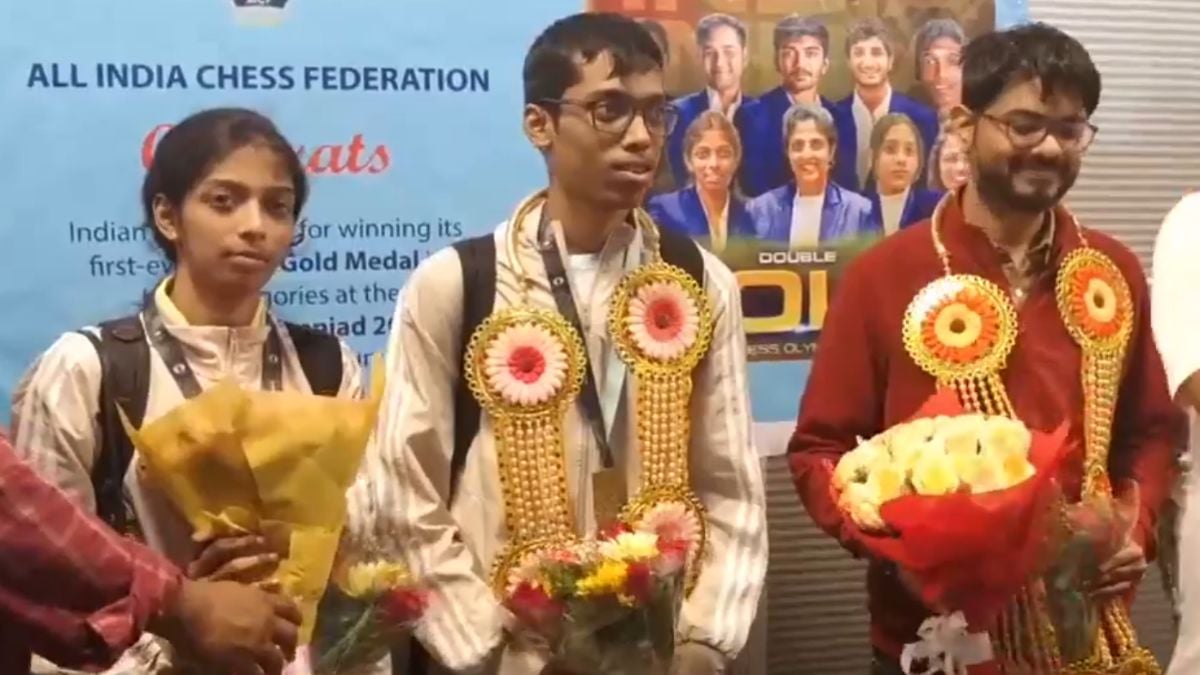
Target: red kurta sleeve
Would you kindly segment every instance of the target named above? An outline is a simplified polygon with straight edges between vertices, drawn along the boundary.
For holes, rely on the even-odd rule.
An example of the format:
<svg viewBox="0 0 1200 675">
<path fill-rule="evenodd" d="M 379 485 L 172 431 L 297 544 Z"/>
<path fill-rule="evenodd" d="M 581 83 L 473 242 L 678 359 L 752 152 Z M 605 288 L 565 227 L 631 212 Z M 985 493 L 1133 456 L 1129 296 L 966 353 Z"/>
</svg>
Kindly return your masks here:
<svg viewBox="0 0 1200 675">
<path fill-rule="evenodd" d="M 1135 324 L 1129 347 L 1126 371 L 1119 394 L 1109 458 L 1110 476 L 1115 483 L 1123 479 L 1133 479 L 1139 485 L 1140 501 L 1139 519 L 1134 532 L 1135 539 L 1144 549 L 1148 560 L 1153 560 L 1156 554 L 1158 514 L 1177 476 L 1176 463 L 1177 452 L 1186 442 L 1186 418 L 1171 399 L 1161 358 L 1153 341 L 1148 290 L 1144 274 L 1132 254 L 1119 257 L 1122 270 L 1129 282 L 1135 308 Z"/>
<path fill-rule="evenodd" d="M 840 282 L 823 327 L 801 403 L 797 426 L 788 446 L 789 462 L 801 501 L 816 524 L 856 556 L 863 555 L 856 538 L 858 531 L 842 514 L 830 493 L 832 470 L 841 456 L 856 446 L 858 436 L 870 437 L 882 430 L 886 368 L 884 352 L 876 343 L 877 333 L 872 324 L 870 282 L 866 255 L 851 264 Z"/>
<path fill-rule="evenodd" d="M 0 649 L 21 645 L 67 668 L 93 668 L 107 666 L 138 639 L 149 621 L 165 606 L 180 584 L 181 572 L 153 552 L 117 535 L 98 519 L 77 507 L 64 493 L 41 479 L 14 454 L 8 440 L 0 435 L 0 618 L 5 639 Z"/>
</svg>

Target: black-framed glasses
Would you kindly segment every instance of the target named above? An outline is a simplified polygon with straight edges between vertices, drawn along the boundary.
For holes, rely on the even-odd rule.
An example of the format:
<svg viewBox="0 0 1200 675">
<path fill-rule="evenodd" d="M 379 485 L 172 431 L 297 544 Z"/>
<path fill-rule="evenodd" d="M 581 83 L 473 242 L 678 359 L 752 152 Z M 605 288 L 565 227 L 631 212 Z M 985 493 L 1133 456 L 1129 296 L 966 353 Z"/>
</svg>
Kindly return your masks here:
<svg viewBox="0 0 1200 675">
<path fill-rule="evenodd" d="M 1042 143 L 1048 135 L 1053 135 L 1065 151 L 1084 152 L 1093 142 L 1099 128 L 1084 118 L 1059 119 L 1028 111 L 1015 111 L 1001 116 L 982 114 L 980 116 L 993 122 L 1005 130 L 1009 140 L 1015 148 L 1024 150 L 1036 147 Z"/>
<path fill-rule="evenodd" d="M 678 110 L 668 102 L 661 100 L 646 102 L 640 102 L 630 96 L 622 95 L 609 95 L 594 100 L 586 101 L 570 99 L 544 99 L 540 102 L 563 106 L 574 106 L 584 111 L 595 129 L 603 133 L 622 137 L 638 115 L 642 117 L 648 131 L 654 136 L 665 136 L 672 132 L 678 119 Z"/>
</svg>

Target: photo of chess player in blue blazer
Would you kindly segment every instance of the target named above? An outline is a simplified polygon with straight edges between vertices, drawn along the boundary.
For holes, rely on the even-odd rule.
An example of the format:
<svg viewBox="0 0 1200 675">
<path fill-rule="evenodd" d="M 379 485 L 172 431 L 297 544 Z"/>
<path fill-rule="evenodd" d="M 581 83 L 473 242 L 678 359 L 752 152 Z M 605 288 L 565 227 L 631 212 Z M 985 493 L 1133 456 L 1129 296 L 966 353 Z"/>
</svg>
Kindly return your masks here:
<svg viewBox="0 0 1200 675">
<path fill-rule="evenodd" d="M 838 184 L 853 190 L 861 190 L 868 180 L 870 164 L 870 134 L 876 122 L 883 116 L 890 113 L 899 113 L 908 116 L 920 131 L 925 148 L 931 148 L 938 137 L 938 121 L 936 112 L 928 106 L 893 89 L 889 79 L 894 63 L 894 51 L 887 28 L 879 18 L 865 18 L 854 24 L 847 35 L 846 51 L 851 73 L 854 80 L 854 90 L 851 95 L 837 102 L 834 115 L 837 122 L 840 141 L 834 179 Z"/>
<path fill-rule="evenodd" d="M 722 113 L 732 121 L 741 136 L 746 134 L 757 102 L 742 91 L 742 79 L 748 60 L 747 40 L 748 36 L 747 28 L 741 20 L 726 14 L 711 14 L 701 18 L 696 27 L 695 34 L 706 79 L 705 89 L 674 100 L 672 104 L 678 112 L 678 121 L 666 144 L 666 152 L 675 185 L 681 186 L 688 183 L 689 173 L 684 156 L 683 137 L 690 125 L 703 113 L 710 110 Z"/>
<path fill-rule="evenodd" d="M 871 169 L 867 197 L 872 203 L 872 219 L 886 236 L 930 217 L 944 193 L 917 187 L 920 177 L 926 175 L 923 170 L 926 154 L 926 148 L 916 124 L 904 114 L 893 113 L 884 116 L 876 124 L 871 135 Z"/>
<path fill-rule="evenodd" d="M 676 230 L 702 242 L 715 252 L 722 252 L 731 238 L 755 238 L 755 230 L 745 205 L 734 185 L 734 179 L 743 157 L 742 145 L 736 127 L 721 113 L 711 110 L 703 113 L 690 124 L 683 136 L 683 152 L 688 173 L 687 186 L 677 191 L 655 196 L 647 202 L 647 210 L 660 226 Z"/>
<path fill-rule="evenodd" d="M 743 140 L 747 150 L 747 161 L 743 164 L 741 185 L 748 196 L 756 196 L 786 184 L 792 177 L 784 149 L 784 118 L 788 110 L 797 103 L 821 105 L 834 114 L 835 104 L 819 94 L 822 77 L 828 72 L 830 35 L 825 25 L 816 19 L 793 15 L 783 18 L 775 27 L 773 39 L 776 69 L 780 76 L 780 85 L 759 97 L 750 117 L 748 130 L 743 131 Z"/>
<path fill-rule="evenodd" d="M 838 143 L 837 130 L 831 114 L 824 107 L 798 104 L 787 112 L 784 122 L 787 142 L 786 157 L 792 172 L 791 182 L 752 199 L 747 206 L 760 240 L 787 244 L 790 249 L 812 248 L 858 237 L 883 235 L 879 223 L 871 214 L 871 202 L 863 196 L 832 183 L 830 175 Z"/>
</svg>

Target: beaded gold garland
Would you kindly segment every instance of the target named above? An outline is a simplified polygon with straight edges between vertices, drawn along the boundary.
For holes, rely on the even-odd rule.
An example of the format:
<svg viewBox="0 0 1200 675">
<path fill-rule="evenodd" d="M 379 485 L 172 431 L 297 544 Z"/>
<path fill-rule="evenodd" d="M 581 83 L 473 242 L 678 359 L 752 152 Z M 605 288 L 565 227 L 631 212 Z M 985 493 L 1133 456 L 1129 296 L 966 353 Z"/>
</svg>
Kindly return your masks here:
<svg viewBox="0 0 1200 675">
<path fill-rule="evenodd" d="M 1069 333 L 1080 346 L 1082 355 L 1082 381 L 1085 411 L 1085 451 L 1083 496 L 1108 497 L 1113 494 L 1107 468 L 1112 429 L 1125 354 L 1132 334 L 1134 312 L 1131 292 L 1123 275 L 1111 260 L 1086 244 L 1084 239 L 1084 246 L 1070 253 L 1063 262 L 1056 280 L 1056 293 L 1059 309 Z M 1119 598 L 1105 600 L 1099 607 L 1100 619 L 1092 655 L 1082 661 L 1069 664 L 1062 672 L 1074 675 L 1096 675 L 1110 673 L 1124 675 L 1157 675 L 1163 671 L 1149 650 L 1139 645 L 1128 612 Z"/>
<path fill-rule="evenodd" d="M 573 541 L 575 529 L 568 507 L 567 476 L 564 455 L 563 421 L 566 411 L 578 394 L 584 378 L 585 357 L 582 341 L 572 326 L 558 314 L 517 305 L 493 314 L 479 326 L 468 344 L 464 360 L 464 374 L 475 397 L 492 418 L 499 473 L 504 497 L 505 521 L 510 540 L 493 565 L 493 587 L 498 594 L 504 591 L 510 571 L 532 552 Z M 487 372 L 487 351 L 504 332 L 515 327 L 540 328 L 557 340 L 565 355 L 566 371 L 562 384 L 547 401 L 524 405 L 513 402 L 494 386 Z"/>
<path fill-rule="evenodd" d="M 707 526 L 704 507 L 691 489 L 688 455 L 691 434 L 689 407 L 693 385 L 692 373 L 709 349 L 713 327 L 711 308 L 699 284 L 682 269 L 658 260 L 637 269 L 625 277 L 616 289 L 610 304 L 608 327 L 617 352 L 631 369 L 636 385 L 637 434 L 642 458 L 642 484 L 621 515 L 628 522 L 636 522 L 657 505 L 667 502 L 682 504 L 693 515 L 700 526 L 700 537 L 689 558 L 687 588 L 693 586 L 707 550 Z M 663 285 L 685 298 L 695 312 L 696 326 L 694 339 L 668 358 L 649 353 L 635 337 L 631 328 L 631 302 L 640 290 L 656 284 Z"/>
<path fill-rule="evenodd" d="M 503 494 L 508 541 L 492 565 L 492 587 L 499 596 L 506 591 L 511 572 L 531 554 L 579 541 L 578 530 L 572 519 L 566 473 L 563 419 L 580 391 L 588 363 L 582 340 L 575 328 L 558 313 L 534 308 L 527 295 L 531 284 L 518 253 L 521 224 L 546 197 L 544 190 L 523 201 L 508 223 L 507 258 L 514 266 L 521 296 L 520 303 L 493 313 L 472 335 L 465 354 L 464 370 L 472 391 L 491 418 Z M 645 211 L 635 210 L 634 217 L 638 230 L 648 235 L 652 260 L 629 273 L 618 286 L 610 303 L 608 329 L 619 356 L 629 365 L 636 394 L 637 430 L 643 471 L 642 484 L 623 509 L 622 518 L 634 524 L 656 506 L 669 502 L 679 503 L 697 518 L 701 535 L 688 560 L 688 587 L 694 584 L 707 543 L 707 524 L 702 504 L 690 488 L 689 455 L 692 372 L 709 348 L 713 324 L 711 307 L 700 285 L 682 269 L 663 262 L 657 246 L 657 227 Z M 562 384 L 548 400 L 529 405 L 515 403 L 488 380 L 487 353 L 506 332 L 515 327 L 537 327 L 553 338 L 567 362 Z M 630 307 L 645 288 L 655 284 L 685 301 L 695 311 L 694 337 L 679 350 L 649 352 L 631 328 Z"/>
<path fill-rule="evenodd" d="M 954 274 L 939 231 L 942 211 L 956 197 L 951 193 L 938 205 L 932 218 L 932 238 L 945 274 L 922 289 L 907 308 L 903 325 L 904 344 L 913 361 L 941 385 L 953 388 L 966 408 L 988 414 L 1016 417 L 1001 377 L 1017 335 L 1017 314 L 1009 298 L 997 285 L 978 276 Z M 1081 227 L 1071 218 L 1082 246 L 1069 254 L 1060 267 L 1056 282 L 1057 303 L 1066 326 L 1083 353 L 1082 379 L 1085 403 L 1086 454 L 1084 488 L 1086 495 L 1112 495 L 1106 467 L 1123 356 L 1132 330 L 1132 302 L 1127 282 L 1113 262 L 1088 245 Z M 1021 591 L 1003 611 L 992 634 L 998 658 L 1005 667 L 1020 672 L 1069 673 L 1073 675 L 1161 675 L 1161 669 L 1149 651 L 1139 645 L 1126 611 L 1117 599 L 1101 605 L 1093 655 L 1080 663 L 1062 664 L 1055 629 L 1049 615 L 1044 586 L 1038 580 Z"/>
</svg>

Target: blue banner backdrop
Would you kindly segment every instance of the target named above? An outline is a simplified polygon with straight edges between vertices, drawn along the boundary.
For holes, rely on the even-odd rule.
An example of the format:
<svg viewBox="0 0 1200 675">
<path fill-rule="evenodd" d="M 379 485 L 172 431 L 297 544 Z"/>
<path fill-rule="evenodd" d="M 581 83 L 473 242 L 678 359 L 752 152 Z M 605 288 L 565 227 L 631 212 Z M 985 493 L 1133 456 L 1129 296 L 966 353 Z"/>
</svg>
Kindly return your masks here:
<svg viewBox="0 0 1200 675">
<path fill-rule="evenodd" d="M 532 38 L 553 19 L 585 8 L 580 0 L 529 0 L 499 4 L 485 0 L 360 0 L 352 3 L 309 0 L 59 0 L 55 2 L 6 2 L 0 9 L 0 96 L 5 102 L 0 131 L 0 153 L 9 168 L 0 184 L 0 246 L 5 260 L 0 303 L 9 318 L 0 327 L 0 401 L 7 402 L 22 372 L 60 333 L 134 310 L 141 294 L 168 270 L 141 221 L 138 197 L 145 162 L 166 126 L 203 107 L 245 105 L 271 115 L 300 150 L 313 178 L 313 193 L 294 258 L 269 289 L 275 309 L 292 320 L 333 325 L 364 355 L 383 348 L 398 289 L 418 261 L 457 238 L 488 230 L 507 217 L 516 201 L 544 183 L 544 168 L 520 131 L 522 59 Z M 752 363 L 752 404 L 758 422 L 791 421 L 809 369 L 806 361 Z M 1026 19 L 1026 0 L 996 0 L 996 24 L 1003 27 Z"/>
</svg>

